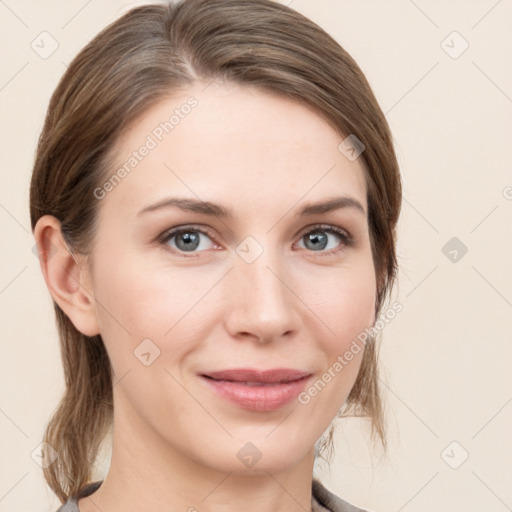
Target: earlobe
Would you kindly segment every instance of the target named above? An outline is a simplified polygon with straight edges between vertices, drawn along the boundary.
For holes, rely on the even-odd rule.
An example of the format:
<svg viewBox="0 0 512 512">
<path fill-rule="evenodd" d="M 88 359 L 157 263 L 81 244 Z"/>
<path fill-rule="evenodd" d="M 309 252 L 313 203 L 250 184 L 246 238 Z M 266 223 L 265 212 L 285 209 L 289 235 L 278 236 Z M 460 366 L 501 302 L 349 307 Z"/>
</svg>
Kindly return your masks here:
<svg viewBox="0 0 512 512">
<path fill-rule="evenodd" d="M 77 330 L 88 336 L 93 336 L 99 333 L 96 311 L 96 303 L 94 299 L 91 281 L 88 277 L 89 270 L 85 260 L 81 255 L 72 254 L 62 235 L 60 222 L 54 216 L 46 215 L 39 219 L 34 229 L 34 235 L 37 245 L 41 269 L 47 286 L 54 300 L 68 317 Z"/>
</svg>

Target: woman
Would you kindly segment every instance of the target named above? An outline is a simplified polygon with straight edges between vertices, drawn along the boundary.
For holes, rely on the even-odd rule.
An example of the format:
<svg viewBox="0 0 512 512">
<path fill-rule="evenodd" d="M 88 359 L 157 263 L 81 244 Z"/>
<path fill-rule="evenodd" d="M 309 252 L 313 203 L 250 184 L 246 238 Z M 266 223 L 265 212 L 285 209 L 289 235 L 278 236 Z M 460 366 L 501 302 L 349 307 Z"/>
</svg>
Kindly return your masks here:
<svg viewBox="0 0 512 512">
<path fill-rule="evenodd" d="M 48 484 L 64 504 L 60 511 L 220 510 L 269 511 L 312 510 L 351 511 L 360 510 L 333 494 L 312 476 L 315 458 L 329 445 L 332 429 L 323 437 L 336 415 L 359 414 L 372 418 L 372 433 L 386 445 L 378 388 L 375 338 L 364 335 L 375 323 L 396 276 L 395 229 L 401 202 L 400 177 L 389 128 L 364 75 L 348 54 L 318 26 L 291 9 L 268 0 L 189 0 L 175 4 L 151 5 L 132 9 L 89 43 L 72 62 L 53 95 L 38 147 L 31 185 L 31 220 L 44 277 L 56 307 L 67 390 L 47 429 L 44 471 Z M 112 426 L 112 459 L 104 481 L 89 481 L 100 444 Z"/>
</svg>

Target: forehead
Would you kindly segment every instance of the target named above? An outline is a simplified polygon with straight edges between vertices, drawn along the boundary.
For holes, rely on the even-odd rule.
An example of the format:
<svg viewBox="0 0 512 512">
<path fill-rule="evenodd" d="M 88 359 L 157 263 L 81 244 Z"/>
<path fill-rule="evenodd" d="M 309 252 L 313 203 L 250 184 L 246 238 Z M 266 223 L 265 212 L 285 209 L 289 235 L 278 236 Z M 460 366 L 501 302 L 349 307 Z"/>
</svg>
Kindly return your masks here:
<svg viewBox="0 0 512 512">
<path fill-rule="evenodd" d="M 116 144 L 110 176 L 123 168 L 122 177 L 109 195 L 109 201 L 121 200 L 134 205 L 150 199 L 159 199 L 166 193 L 181 193 L 206 200 L 227 201 L 242 206 L 255 202 L 278 202 L 287 197 L 297 200 L 306 195 L 308 200 L 335 194 L 344 193 L 354 196 L 366 207 L 366 190 L 362 157 L 350 162 L 339 148 L 343 138 L 313 109 L 299 102 L 252 87 L 232 84 L 197 84 L 193 87 L 163 99 L 138 118 Z"/>
</svg>

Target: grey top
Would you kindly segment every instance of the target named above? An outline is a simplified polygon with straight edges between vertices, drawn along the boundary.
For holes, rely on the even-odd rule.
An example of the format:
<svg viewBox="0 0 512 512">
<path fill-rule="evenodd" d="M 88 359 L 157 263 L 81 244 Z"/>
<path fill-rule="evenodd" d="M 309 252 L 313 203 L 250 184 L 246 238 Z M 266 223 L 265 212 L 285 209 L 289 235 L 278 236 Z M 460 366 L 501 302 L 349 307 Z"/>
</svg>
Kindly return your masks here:
<svg viewBox="0 0 512 512">
<path fill-rule="evenodd" d="M 317 480 L 313 478 L 312 487 L 312 508 L 313 512 L 367 512 L 352 505 L 343 500 L 328 490 Z M 85 497 L 91 494 L 100 487 L 102 481 L 98 481 L 86 485 L 79 493 L 69 498 L 67 502 L 60 507 L 56 512 L 80 512 L 77 503 L 79 498 Z"/>
</svg>

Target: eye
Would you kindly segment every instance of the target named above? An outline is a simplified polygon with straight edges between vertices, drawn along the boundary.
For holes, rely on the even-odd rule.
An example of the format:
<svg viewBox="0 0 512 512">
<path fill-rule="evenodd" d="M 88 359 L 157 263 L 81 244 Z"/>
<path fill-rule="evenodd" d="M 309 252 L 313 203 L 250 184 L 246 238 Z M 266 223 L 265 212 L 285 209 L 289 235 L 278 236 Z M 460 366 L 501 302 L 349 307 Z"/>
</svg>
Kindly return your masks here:
<svg viewBox="0 0 512 512">
<path fill-rule="evenodd" d="M 329 225 L 316 225 L 311 228 L 300 237 L 299 242 L 299 247 L 315 252 L 329 254 L 336 253 L 347 247 L 354 245 L 354 241 L 350 235 L 344 230 L 335 226 Z M 196 226 L 186 226 L 167 231 L 160 236 L 158 240 L 160 244 L 168 247 L 174 251 L 180 253 L 189 253 L 190 255 L 214 248 L 216 247 L 209 232 L 203 228 Z"/>
<path fill-rule="evenodd" d="M 159 238 L 160 243 L 170 246 L 171 248 L 180 252 L 200 252 L 212 248 L 214 244 L 206 230 L 195 227 L 185 227 L 166 232 Z"/>
<path fill-rule="evenodd" d="M 353 245 L 353 240 L 349 234 L 344 230 L 335 226 L 329 225 L 319 225 L 312 228 L 301 237 L 299 243 L 302 242 L 301 248 L 305 248 L 315 252 L 330 252 L 335 253 L 341 250 L 345 247 L 349 247 Z"/>
</svg>

